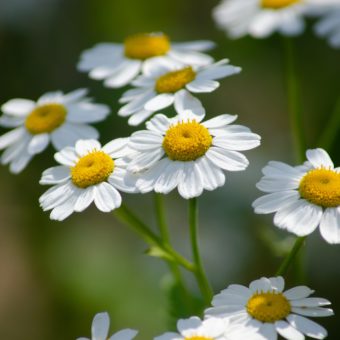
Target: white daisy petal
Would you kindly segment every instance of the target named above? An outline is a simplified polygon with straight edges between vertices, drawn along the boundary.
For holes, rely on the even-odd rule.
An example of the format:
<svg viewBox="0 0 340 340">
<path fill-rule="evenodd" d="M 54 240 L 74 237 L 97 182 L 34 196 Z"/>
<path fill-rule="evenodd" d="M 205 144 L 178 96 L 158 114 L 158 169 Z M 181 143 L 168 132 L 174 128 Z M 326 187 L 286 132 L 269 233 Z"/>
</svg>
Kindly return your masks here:
<svg viewBox="0 0 340 340">
<path fill-rule="evenodd" d="M 319 148 L 317 149 L 309 150 L 308 149 L 306 153 L 308 161 L 316 168 L 324 167 L 333 169 L 334 165 L 328 154 L 325 150 Z"/>
<path fill-rule="evenodd" d="M 174 104 L 175 110 L 179 113 L 183 112 L 187 110 L 191 110 L 193 113 L 199 117 L 203 117 L 205 114 L 205 110 L 201 103 L 198 99 L 194 97 L 186 90 L 179 90 L 175 95 Z"/>
<path fill-rule="evenodd" d="M 70 178 L 70 168 L 62 165 L 60 166 L 53 167 L 48 169 L 43 172 L 41 180 L 40 179 L 39 184 L 58 184 L 63 182 Z"/>
<path fill-rule="evenodd" d="M 25 150 L 27 146 L 27 144 L 31 139 L 31 137 L 27 135 L 23 137 L 23 139 L 11 145 L 5 150 L 1 156 L 1 164 L 7 164 L 18 158 L 24 151 L 27 155 L 29 153 Z"/>
<path fill-rule="evenodd" d="M 326 208 L 320 222 L 320 232 L 322 236 L 328 243 L 333 244 L 339 244 L 340 242 L 340 212 L 339 208 Z"/>
<path fill-rule="evenodd" d="M 25 168 L 32 158 L 32 154 L 31 156 L 26 150 L 22 150 L 18 155 L 11 163 L 9 168 L 11 173 L 17 174 L 23 170 Z"/>
<path fill-rule="evenodd" d="M 94 196 L 94 202 L 99 210 L 103 212 L 109 212 L 121 206 L 121 197 L 119 193 L 114 187 L 109 184 L 105 182 L 103 182 L 98 185 L 94 186 L 93 192 Z"/>
<path fill-rule="evenodd" d="M 249 286 L 250 289 L 253 293 L 262 292 L 260 291 L 264 292 L 271 291 L 272 289 L 270 280 L 268 278 L 262 277 L 262 278 L 251 282 L 251 283 Z"/>
<path fill-rule="evenodd" d="M 195 80 L 186 85 L 186 88 L 190 91 L 194 93 L 208 93 L 212 92 L 217 89 L 220 85 L 217 81 L 197 79 L 198 80 Z"/>
<path fill-rule="evenodd" d="M 128 116 L 138 111 L 143 110 L 145 103 L 146 103 L 155 96 L 155 92 L 153 90 L 151 91 L 147 91 L 145 92 L 141 95 L 137 97 L 130 102 L 124 106 L 118 111 L 118 115 L 123 116 Z"/>
<path fill-rule="evenodd" d="M 284 288 L 284 284 L 285 285 L 283 277 L 279 276 L 277 277 L 273 277 L 269 278 L 270 283 L 272 288 L 273 289 L 278 292 L 282 292 Z"/>
<path fill-rule="evenodd" d="M 213 145 L 230 150 L 241 151 L 252 149 L 260 145 L 260 136 L 252 133 L 241 133 L 237 134 L 225 135 L 216 136 L 213 141 Z"/>
<path fill-rule="evenodd" d="M 288 323 L 280 320 L 280 321 L 275 322 L 275 326 L 276 330 L 280 335 L 286 339 L 291 340 L 303 340 L 305 339 L 304 335 Z"/>
<path fill-rule="evenodd" d="M 1 111 L 2 111 L 6 114 L 17 117 L 24 117 L 28 115 L 35 107 L 36 106 L 35 102 L 32 101 L 27 99 L 12 99 L 7 102 L 1 106 Z"/>
<path fill-rule="evenodd" d="M 1 136 L 0 137 L 0 150 L 6 148 L 21 139 L 25 134 L 26 133 L 24 128 L 23 127 L 19 127 L 15 129 L 8 132 Z"/>
<path fill-rule="evenodd" d="M 102 147 L 102 150 L 113 158 L 118 158 L 126 156 L 126 152 L 129 141 L 129 138 L 118 138 L 114 140 L 113 140 Z"/>
<path fill-rule="evenodd" d="M 230 171 L 240 171 L 246 169 L 249 163 L 246 157 L 240 153 L 235 151 L 231 151 L 215 147 L 211 147 L 206 153 L 206 157 L 214 164 L 222 169 Z"/>
<path fill-rule="evenodd" d="M 64 95 L 63 102 L 68 105 L 72 103 L 78 102 L 79 100 L 84 98 L 88 93 L 89 92 L 88 89 L 81 88 L 73 91 L 69 93 Z"/>
<path fill-rule="evenodd" d="M 161 114 L 157 114 L 149 121 L 146 124 L 147 129 L 151 131 L 157 132 L 161 134 L 165 134 L 166 131 L 169 127 L 171 123 L 170 121 L 165 115 Z"/>
<path fill-rule="evenodd" d="M 130 340 L 134 338 L 137 335 L 138 331 L 131 329 L 125 329 L 116 333 L 109 338 L 109 340 Z"/>
<path fill-rule="evenodd" d="M 153 112 L 151 111 L 145 110 L 141 110 L 131 115 L 129 119 L 128 120 L 128 124 L 132 126 L 136 126 L 142 123 L 143 122 L 153 114 Z"/>
<path fill-rule="evenodd" d="M 296 201 L 300 198 L 299 192 L 292 190 L 288 191 L 284 191 L 276 192 L 269 194 L 263 196 L 255 200 L 252 205 L 254 209 L 256 214 L 266 214 L 275 212 Z"/>
<path fill-rule="evenodd" d="M 204 51 L 209 50 L 215 47 L 216 44 L 214 42 L 206 40 L 199 40 L 195 41 L 182 43 L 172 43 L 172 45 L 175 49 L 188 50 Z"/>
<path fill-rule="evenodd" d="M 157 132 L 149 131 L 136 131 L 130 138 L 130 147 L 138 151 L 153 150 L 160 147 L 162 145 L 163 139 Z"/>
<path fill-rule="evenodd" d="M 42 134 L 34 135 L 29 143 L 27 147 L 27 150 L 29 154 L 34 155 L 40 153 L 46 149 L 48 145 L 50 140 L 49 135 L 48 133 L 44 133 Z"/>
<path fill-rule="evenodd" d="M 90 103 L 81 102 L 81 103 L 72 104 L 67 107 L 68 111 L 67 120 L 74 123 L 92 123 L 104 120 L 106 118 L 110 111 L 109 107 L 105 105 Z"/>
<path fill-rule="evenodd" d="M 283 177 L 279 178 L 269 177 L 264 176 L 256 185 L 257 188 L 264 192 L 273 193 L 275 192 L 290 191 L 298 188 L 299 184 L 299 182 L 297 179 L 289 177 Z"/>
<path fill-rule="evenodd" d="M 241 72 L 241 68 L 230 65 L 223 65 L 225 66 L 221 66 L 208 68 L 198 74 L 196 79 L 203 80 L 214 80 L 223 78 L 231 75 L 236 74 Z"/>
<path fill-rule="evenodd" d="M 180 62 L 188 65 L 192 65 L 203 66 L 208 65 L 212 63 L 214 59 L 210 56 L 202 53 L 197 52 L 193 52 L 183 51 L 179 50 L 174 50 L 169 53 L 169 56 L 174 59 Z"/>
<path fill-rule="evenodd" d="M 183 162 L 182 167 L 183 175 L 181 180 L 178 185 L 178 192 L 182 197 L 187 199 L 199 196 L 203 190 L 203 182 L 199 171 L 195 162 Z"/>
<path fill-rule="evenodd" d="M 277 331 L 276 333 L 275 326 L 271 323 L 263 323 L 261 327 L 260 326 L 259 334 L 260 334 L 267 340 L 277 340 L 278 336 L 277 335 Z"/>
<path fill-rule="evenodd" d="M 307 203 L 305 200 L 298 200 L 281 209 L 275 214 L 274 221 L 275 225 L 285 229 L 299 236 L 305 236 L 310 234 L 316 229 L 319 224 L 322 217 L 322 207 L 321 207 Z"/>
<path fill-rule="evenodd" d="M 97 314 L 96 314 L 93 320 L 91 329 L 92 337 L 93 340 L 102 340 L 107 339 L 109 330 L 110 321 L 108 313 L 99 313 Z"/>
<path fill-rule="evenodd" d="M 130 61 L 124 63 L 124 66 L 123 66 L 107 79 L 105 80 L 104 85 L 111 88 L 119 88 L 124 86 L 128 84 L 137 76 L 140 71 L 141 67 L 141 62 L 136 60 L 128 60 Z"/>
<path fill-rule="evenodd" d="M 283 293 L 288 300 L 296 300 L 305 298 L 309 296 L 315 292 L 309 288 L 305 286 L 298 286 L 288 290 Z"/>
<path fill-rule="evenodd" d="M 318 339 L 324 339 L 327 335 L 327 331 L 321 326 L 313 321 L 310 320 L 304 317 L 297 315 L 292 315 L 292 314 L 287 317 L 287 319 L 292 326 L 301 332 L 308 336 Z"/>
<path fill-rule="evenodd" d="M 155 192 L 166 194 L 170 192 L 177 186 L 184 176 L 182 168 L 179 163 L 180 162 L 168 162 L 168 163 L 164 170 L 160 175 L 155 182 L 154 188 Z"/>
<path fill-rule="evenodd" d="M 163 334 L 159 336 L 157 336 L 153 339 L 155 340 L 183 340 L 183 337 L 177 333 L 172 332 L 168 332 Z"/>
<path fill-rule="evenodd" d="M 73 146 L 78 140 L 83 139 L 98 139 L 99 135 L 97 130 L 91 126 L 83 124 L 78 124 L 66 122 L 59 128 L 53 131 L 51 135 L 51 140 L 53 145 L 57 150 L 61 150 L 63 148 L 67 146 Z"/>
<path fill-rule="evenodd" d="M 232 123 L 236 120 L 238 116 L 236 115 L 223 114 L 208 120 L 202 123 L 202 125 L 209 129 L 220 128 L 224 127 Z"/>
<path fill-rule="evenodd" d="M 314 298 L 305 298 L 292 301 L 291 300 L 291 305 L 294 307 L 317 307 L 329 305 L 332 303 L 326 299 L 322 298 L 316 298 L 312 297 Z"/>
<path fill-rule="evenodd" d="M 77 196 L 78 195 L 74 194 L 69 197 L 61 204 L 55 207 L 52 211 L 50 215 L 51 220 L 63 221 L 73 213 L 75 204 L 77 199 Z"/>
<path fill-rule="evenodd" d="M 323 317 L 335 315 L 332 309 L 322 308 L 314 307 L 316 308 L 297 307 L 292 307 L 292 311 L 293 313 L 305 316 L 314 317 Z"/>
<path fill-rule="evenodd" d="M 75 151 L 73 147 L 66 147 L 61 150 L 54 155 L 55 160 L 61 164 L 67 166 L 74 166 L 78 160 L 79 156 L 78 155 Z"/>
<path fill-rule="evenodd" d="M 164 152 L 162 148 L 158 148 L 151 151 L 148 151 L 148 153 L 140 153 L 134 157 L 131 161 L 128 166 L 128 171 L 137 172 L 144 171 L 151 168 L 161 159 L 164 154 Z"/>
<path fill-rule="evenodd" d="M 13 128 L 17 127 L 21 125 L 25 122 L 25 118 L 19 117 L 15 117 L 7 115 L 4 115 L 0 117 L 0 126 L 7 128 Z"/>
<path fill-rule="evenodd" d="M 154 112 L 160 110 L 169 106 L 174 102 L 174 95 L 169 93 L 161 93 L 163 94 L 159 94 L 155 97 L 146 102 L 146 103 L 144 106 L 145 110 L 153 111 Z"/>
<path fill-rule="evenodd" d="M 93 191 L 93 187 L 90 187 L 83 190 L 81 190 L 79 194 L 76 202 L 74 207 L 74 211 L 77 212 L 81 212 L 85 210 L 93 201 L 94 197 Z"/>
<path fill-rule="evenodd" d="M 212 190 L 216 189 L 216 188 L 224 185 L 225 181 L 225 176 L 221 170 L 213 164 L 207 159 L 203 157 L 202 157 L 197 160 L 198 171 L 199 170 L 200 171 L 204 189 L 208 190 Z"/>
<path fill-rule="evenodd" d="M 98 141 L 93 139 L 88 139 L 90 140 L 78 140 L 76 144 L 75 145 L 75 150 L 79 156 L 83 156 L 96 150 L 100 150 L 101 149 L 101 145 Z"/>
</svg>

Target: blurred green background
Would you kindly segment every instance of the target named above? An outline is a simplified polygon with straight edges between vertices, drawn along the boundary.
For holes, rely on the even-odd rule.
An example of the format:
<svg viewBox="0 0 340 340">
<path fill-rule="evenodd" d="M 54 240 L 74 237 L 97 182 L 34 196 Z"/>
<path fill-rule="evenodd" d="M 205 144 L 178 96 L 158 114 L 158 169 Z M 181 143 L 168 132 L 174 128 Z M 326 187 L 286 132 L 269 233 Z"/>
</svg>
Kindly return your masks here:
<svg viewBox="0 0 340 340">
<path fill-rule="evenodd" d="M 243 39 L 232 41 L 216 28 L 211 17 L 211 10 L 219 1 L 189 0 L 156 1 L 149 0 L 0 0 L 0 103 L 17 97 L 36 99 L 45 92 L 59 89 L 67 92 L 85 86 L 96 101 L 110 105 L 112 113 L 106 121 L 97 125 L 101 132 L 101 142 L 105 143 L 114 138 L 129 135 L 134 129 L 127 126 L 126 120 L 115 115 L 119 107 L 117 100 L 123 91 L 104 88 L 100 82 L 89 80 L 85 74 L 78 73 L 75 66 L 81 52 L 99 42 L 120 42 L 128 35 L 139 32 L 164 31 L 175 41 L 210 39 L 218 44 L 212 55 L 217 59 L 228 57 L 233 64 L 243 67 L 242 74 L 223 80 L 220 88 L 212 94 L 200 96 L 210 116 L 224 113 L 239 114 L 238 123 L 249 127 L 263 138 L 261 147 L 246 153 L 250 161 L 248 171 L 228 174 L 225 187 L 206 193 L 199 199 L 202 252 L 208 275 L 216 292 L 233 283 L 247 284 L 258 277 L 275 273 L 285 248 L 291 244 L 293 237 L 272 227 L 272 216 L 254 215 L 250 203 L 261 194 L 254 186 L 261 176 L 261 168 L 270 160 L 279 160 L 295 164 L 288 119 L 284 81 L 282 38 L 276 35 L 266 40 Z M 146 245 L 110 214 L 103 214 L 92 207 L 81 214 L 74 214 L 62 223 L 50 221 L 48 214 L 39 209 L 38 198 L 47 188 L 38 185 L 42 170 L 55 165 L 52 148 L 36 157 L 24 172 L 16 176 L 9 173 L 5 166 L 0 169 L 0 340 L 64 340 L 89 335 L 92 318 L 98 312 L 107 311 L 111 314 L 111 332 L 128 327 L 140 330 L 139 339 L 148 339 L 167 330 L 169 303 L 165 292 L 168 280 L 166 266 L 158 260 L 145 255 Z M 303 106 L 304 126 L 308 147 L 314 147 L 340 93 L 340 52 L 330 49 L 325 41 L 315 38 L 310 26 L 306 33 L 295 40 L 296 51 Z M 340 247 L 327 244 L 316 231 L 308 240 L 305 253 L 306 283 L 316 290 L 316 295 L 331 299 L 337 316 L 340 312 Z M 190 257 L 185 203 L 175 192 L 165 198 L 173 242 L 180 251 Z M 154 226 L 153 199 L 151 195 L 124 196 L 125 201 L 142 217 Z M 329 339 L 339 339 L 338 316 L 319 321 L 330 331 Z M 336 164 L 340 165 L 339 136 L 330 151 Z M 185 277 L 194 293 L 197 289 L 190 275 Z M 289 276 L 289 284 L 295 284 L 293 270 Z"/>
</svg>

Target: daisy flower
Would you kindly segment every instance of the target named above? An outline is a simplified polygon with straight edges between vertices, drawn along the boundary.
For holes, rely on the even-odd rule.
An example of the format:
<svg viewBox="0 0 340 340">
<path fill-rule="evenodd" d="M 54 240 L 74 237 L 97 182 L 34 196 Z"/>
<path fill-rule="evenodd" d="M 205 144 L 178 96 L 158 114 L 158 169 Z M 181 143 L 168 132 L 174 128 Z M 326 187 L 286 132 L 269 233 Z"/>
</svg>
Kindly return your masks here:
<svg viewBox="0 0 340 340">
<path fill-rule="evenodd" d="M 213 306 L 204 312 L 207 317 L 216 317 L 227 318 L 231 320 L 233 324 L 239 324 L 243 326 L 255 328 L 264 339 L 273 340 L 277 339 L 277 333 L 287 340 L 304 340 L 304 335 L 318 339 L 324 339 L 327 335 L 326 329 L 306 317 L 322 317 L 334 315 L 332 309 L 322 307 L 331 304 L 328 300 L 321 298 L 313 297 L 309 297 L 314 291 L 305 286 L 298 286 L 284 291 L 284 279 L 281 277 L 263 278 L 250 282 L 249 288 L 241 285 L 233 284 L 215 296 L 212 302 Z"/>
<path fill-rule="evenodd" d="M 254 331 L 249 332 L 245 327 L 240 327 L 239 325 L 233 327 L 228 320 L 219 318 L 210 318 L 202 321 L 199 317 L 191 317 L 188 319 L 180 319 L 177 324 L 178 333 L 172 332 L 168 332 L 160 336 L 155 337 L 154 340 L 237 340 L 242 339 L 253 340 L 258 339 L 254 333 Z"/>
<path fill-rule="evenodd" d="M 285 229 L 299 236 L 305 236 L 311 233 L 319 226 L 322 237 L 329 243 L 340 243 L 340 168 L 334 168 L 334 165 L 327 152 L 322 149 L 313 149 L 306 152 L 308 161 L 302 166 L 293 167 L 280 162 L 271 161 L 262 171 L 264 175 L 257 185 L 260 190 L 267 193 L 253 202 L 253 206 L 256 213 L 263 214 L 276 213 L 274 217 L 274 224 L 280 228 Z"/>
<path fill-rule="evenodd" d="M 330 11 L 316 24 L 315 29 L 316 34 L 327 39 L 330 45 L 335 48 L 340 48 L 340 2 L 338 1 L 339 4 Z"/>
<path fill-rule="evenodd" d="M 174 103 L 177 110 L 184 107 L 187 109 L 194 110 L 196 114 L 204 115 L 204 110 L 200 101 L 189 93 L 206 93 L 211 92 L 218 88 L 220 84 L 217 80 L 240 72 L 242 68 L 229 65 L 227 59 L 222 60 L 214 64 L 201 67 L 190 66 L 169 60 L 161 59 L 157 59 L 149 67 L 145 67 L 143 75 L 139 77 L 132 83 L 136 88 L 126 91 L 120 100 L 121 103 L 127 103 L 117 112 L 121 116 L 130 116 L 129 125 L 138 125 L 156 112 L 169 106 Z"/>
<path fill-rule="evenodd" d="M 195 65 L 205 65 L 209 64 L 214 60 L 209 56 L 200 52 L 214 48 L 214 43 L 210 41 L 197 41 L 182 43 L 173 43 L 164 33 L 143 33 L 130 36 L 126 38 L 123 44 L 113 43 L 101 43 L 86 51 L 81 55 L 81 59 L 78 65 L 78 70 L 84 72 L 89 72 L 89 77 L 98 80 L 104 80 L 104 85 L 108 87 L 115 88 L 123 87 L 131 82 L 141 71 L 145 67 L 153 63 L 155 57 L 160 57 L 180 61 L 186 64 Z"/>
<path fill-rule="evenodd" d="M 225 176 L 222 170 L 233 171 L 243 171 L 248 165 L 248 161 L 245 156 L 237 151 L 253 149 L 260 144 L 260 136 L 251 132 L 247 127 L 229 124 L 236 120 L 237 116 L 224 114 L 203 122 L 203 116 L 197 116 L 190 110 L 180 112 L 178 116 L 170 119 L 163 114 L 159 114 L 146 123 L 147 130 L 135 132 L 131 137 L 129 146 L 138 152 L 128 165 L 128 171 L 136 172 L 140 175 L 135 184 L 141 192 L 147 192 L 153 190 L 160 193 L 168 193 L 177 187 L 181 196 L 187 199 L 201 195 L 203 190 L 213 190 L 225 183 Z"/>
<path fill-rule="evenodd" d="M 59 92 L 47 93 L 40 97 L 37 102 L 26 99 L 13 99 L 2 105 L 1 109 L 4 113 L 0 118 L 0 126 L 15 129 L 0 136 L 0 149 L 6 149 L 2 155 L 1 160 L 1 164 L 10 164 L 10 171 L 14 173 L 18 173 L 24 169 L 33 156 L 44 151 L 51 142 L 55 149 L 60 150 L 66 146 L 74 145 L 77 140 L 81 138 L 98 138 L 99 135 L 96 129 L 87 124 L 104 120 L 109 113 L 109 108 L 104 105 L 91 103 L 86 97 L 87 89 L 80 89 L 66 94 Z"/>
<path fill-rule="evenodd" d="M 91 339 L 82 337 L 76 340 L 130 340 L 134 338 L 138 332 L 136 330 L 128 329 L 124 329 L 114 334 L 109 338 L 108 338 L 110 321 L 108 313 L 100 313 L 96 314 L 93 320 L 92 325 L 91 331 L 92 335 L 91 334 Z"/>
<path fill-rule="evenodd" d="M 120 207 L 122 199 L 117 189 L 124 192 L 133 193 L 137 191 L 133 182 L 133 177 L 126 172 L 126 163 L 124 159 L 130 152 L 127 146 L 128 138 L 121 138 L 112 141 L 102 147 L 98 141 L 94 140 L 79 140 L 74 147 L 67 147 L 55 154 L 55 158 L 61 165 L 47 169 L 43 172 L 40 184 L 55 185 L 40 197 L 39 202 L 44 211 L 51 210 L 50 219 L 62 221 L 74 212 L 80 212 L 86 209 L 93 201 L 99 210 L 103 212 L 109 212 L 116 208 Z"/>
<path fill-rule="evenodd" d="M 213 16 L 218 26 L 225 31 L 232 38 L 236 39 L 244 36 L 248 34 L 255 38 L 263 38 L 267 37 L 275 32 L 288 36 L 295 36 L 302 33 L 305 26 L 304 17 L 308 12 L 311 6 L 317 5 L 320 9 L 329 1 L 335 0 L 241 0 L 224 0 L 213 10 Z"/>
</svg>

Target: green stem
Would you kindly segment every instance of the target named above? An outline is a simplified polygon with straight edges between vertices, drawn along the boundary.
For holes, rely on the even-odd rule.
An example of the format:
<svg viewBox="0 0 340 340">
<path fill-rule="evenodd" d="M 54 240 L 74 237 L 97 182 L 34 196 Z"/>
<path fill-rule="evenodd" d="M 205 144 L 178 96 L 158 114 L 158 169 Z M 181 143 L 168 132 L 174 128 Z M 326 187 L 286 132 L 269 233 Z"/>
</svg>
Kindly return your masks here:
<svg viewBox="0 0 340 340">
<path fill-rule="evenodd" d="M 189 222 L 192 251 L 194 263 L 196 267 L 195 274 L 201 292 L 206 304 L 210 306 L 212 295 L 212 290 L 209 283 L 205 273 L 200 255 L 199 249 L 198 234 L 198 207 L 196 198 L 189 199 Z"/>
<path fill-rule="evenodd" d="M 145 242 L 151 245 L 155 245 L 165 253 L 177 263 L 187 269 L 188 271 L 195 272 L 195 266 L 178 253 L 168 244 L 164 244 L 161 238 L 155 234 L 135 215 L 123 204 L 120 208 L 114 210 L 114 214 L 123 222 L 129 226 L 143 238 Z"/>
<path fill-rule="evenodd" d="M 297 255 L 299 251 L 304 244 L 306 239 L 306 237 L 298 237 L 295 242 L 291 250 L 284 260 L 276 273 L 276 276 L 284 276 L 287 272 L 291 264 Z"/>
<path fill-rule="evenodd" d="M 325 128 L 324 128 L 319 140 L 317 146 L 321 147 L 327 150 L 329 150 L 333 144 L 336 138 L 338 131 L 340 127 L 340 97 L 339 97 L 336 103 L 335 107 L 327 124 Z"/>
<path fill-rule="evenodd" d="M 303 125 L 301 105 L 299 97 L 299 88 L 298 79 L 296 71 L 296 67 L 294 57 L 294 50 L 293 41 L 289 38 L 284 38 L 284 47 L 286 67 L 286 79 L 288 102 L 289 115 L 293 136 L 294 149 L 296 153 L 296 157 L 298 162 L 302 162 L 305 158 L 305 151 L 306 147 L 303 132 Z"/>
<path fill-rule="evenodd" d="M 163 202 L 163 198 L 161 194 L 155 193 L 155 204 L 156 216 L 161 235 L 163 243 L 168 246 L 170 246 L 170 237 L 167 224 L 166 222 L 165 211 Z M 168 264 L 170 270 L 173 276 L 175 281 L 180 288 L 182 297 L 185 303 L 189 306 L 188 297 L 188 292 L 184 282 L 182 276 L 181 272 L 177 264 L 169 261 Z"/>
</svg>

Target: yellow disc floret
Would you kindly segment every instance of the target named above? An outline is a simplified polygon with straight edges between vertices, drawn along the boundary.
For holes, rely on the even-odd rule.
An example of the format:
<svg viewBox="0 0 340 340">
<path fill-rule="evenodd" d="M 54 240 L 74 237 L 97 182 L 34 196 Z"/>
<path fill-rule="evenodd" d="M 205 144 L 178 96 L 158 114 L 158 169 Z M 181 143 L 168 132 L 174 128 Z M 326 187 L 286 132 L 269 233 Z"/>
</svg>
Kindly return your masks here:
<svg viewBox="0 0 340 340">
<path fill-rule="evenodd" d="M 185 337 L 184 340 L 214 340 L 214 339 L 210 337 L 200 336 L 191 336 L 189 337 Z"/>
<path fill-rule="evenodd" d="M 125 56 L 129 58 L 134 59 L 144 60 L 152 57 L 165 55 L 169 51 L 170 47 L 170 43 L 169 38 L 165 35 L 160 33 L 158 34 L 150 34 L 145 33 L 141 34 L 138 34 L 127 37 L 124 42 Z"/>
<path fill-rule="evenodd" d="M 80 188 L 86 188 L 93 185 L 106 181 L 111 174 L 114 170 L 114 160 L 108 155 L 102 151 L 94 151 L 79 159 L 77 163 L 74 167 L 71 167 L 71 179 L 74 185 Z"/>
<path fill-rule="evenodd" d="M 181 122 L 169 127 L 163 140 L 163 148 L 169 159 L 176 161 L 193 161 L 204 155 L 210 147 L 212 143 L 212 137 L 207 128 L 193 120 L 189 122 Z"/>
<path fill-rule="evenodd" d="M 25 123 L 26 128 L 32 135 L 51 132 L 63 124 L 65 120 L 67 113 L 65 106 L 55 103 L 51 103 L 36 107 L 27 117 Z"/>
<path fill-rule="evenodd" d="M 336 207 L 340 206 L 340 173 L 333 170 L 322 168 L 311 170 L 301 179 L 299 187 L 299 192 L 302 198 L 303 198 L 314 204 L 321 206 L 325 208 Z"/>
<path fill-rule="evenodd" d="M 280 293 L 273 291 L 263 293 L 255 293 L 248 301 L 247 306 L 246 304 L 247 311 L 252 317 L 262 322 L 269 323 L 273 323 L 279 320 L 281 320 L 288 316 L 291 310 L 291 306 L 290 303 L 284 295 Z"/>
<path fill-rule="evenodd" d="M 185 87 L 185 85 L 189 83 L 194 80 L 196 76 L 196 72 L 191 67 L 187 67 L 180 70 L 175 71 L 167 73 L 158 78 L 156 82 L 155 87 L 156 92 L 161 93 L 174 93 Z"/>
<path fill-rule="evenodd" d="M 286 7 L 288 7 L 292 5 L 302 1 L 303 0 L 261 0 L 261 5 L 263 8 L 274 9 L 280 9 Z"/>
</svg>

